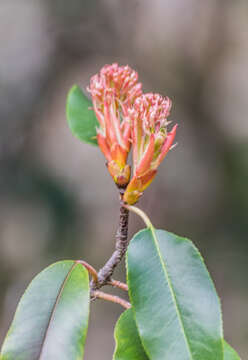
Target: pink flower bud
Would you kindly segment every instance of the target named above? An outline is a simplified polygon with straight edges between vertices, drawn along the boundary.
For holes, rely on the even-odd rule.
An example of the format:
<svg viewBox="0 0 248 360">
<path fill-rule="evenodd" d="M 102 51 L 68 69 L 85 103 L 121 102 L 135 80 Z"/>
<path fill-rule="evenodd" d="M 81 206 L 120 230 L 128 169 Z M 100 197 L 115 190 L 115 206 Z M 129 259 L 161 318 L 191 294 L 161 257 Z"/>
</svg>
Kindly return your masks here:
<svg viewBox="0 0 248 360">
<path fill-rule="evenodd" d="M 101 69 L 99 74 L 94 75 L 91 79 L 88 91 L 91 93 L 94 111 L 99 122 L 100 126 L 97 130 L 97 137 L 99 146 L 106 158 L 108 163 L 109 170 L 115 181 L 119 186 L 124 186 L 128 183 L 130 175 L 130 169 L 125 168 L 128 154 L 130 150 L 131 143 L 130 139 L 131 133 L 129 114 L 129 110 L 133 105 L 136 98 L 142 94 L 141 90 L 142 86 L 138 81 L 138 74 L 128 66 L 120 66 L 116 63 L 110 65 L 106 65 Z"/>
<path fill-rule="evenodd" d="M 175 137 L 177 125 L 174 126 L 171 132 L 167 131 L 168 122 L 167 117 L 169 116 L 172 103 L 168 97 L 165 98 L 158 94 L 149 93 L 139 96 L 134 102 L 133 108 L 129 109 L 129 114 L 131 121 L 131 135 L 133 147 L 133 156 L 134 174 L 124 194 L 124 201 L 130 204 L 137 202 L 139 198 L 155 177 L 158 167 L 170 149 L 173 143 Z"/>
</svg>

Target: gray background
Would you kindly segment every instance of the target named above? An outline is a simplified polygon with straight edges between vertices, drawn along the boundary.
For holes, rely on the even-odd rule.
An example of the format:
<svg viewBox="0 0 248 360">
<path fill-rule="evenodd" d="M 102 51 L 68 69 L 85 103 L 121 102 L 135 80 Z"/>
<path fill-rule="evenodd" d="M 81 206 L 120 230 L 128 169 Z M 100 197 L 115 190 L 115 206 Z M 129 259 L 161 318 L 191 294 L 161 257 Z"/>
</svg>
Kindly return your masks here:
<svg viewBox="0 0 248 360">
<path fill-rule="evenodd" d="M 98 148 L 80 143 L 68 130 L 65 117 L 65 101 L 68 90 L 76 82 L 85 89 L 90 79 L 104 64 L 116 61 L 124 65 L 128 64 L 138 71 L 145 90 L 167 95 L 173 100 L 173 109 L 170 119 L 179 124 L 177 139 L 178 145 L 164 161 L 153 184 L 146 192 L 139 205 L 153 218 L 154 225 L 191 238 L 203 254 L 222 300 L 225 336 L 245 360 L 248 355 L 248 293 L 247 276 L 248 244 L 247 240 L 248 182 L 248 139 L 247 104 L 248 82 L 247 66 L 248 60 L 248 1 L 148 0 L 138 1 L 104 0 L 1 0 L 0 9 L 0 239 L 0 344 L 11 321 L 18 299 L 33 276 L 50 263 L 67 258 L 81 258 L 99 268 L 113 250 L 115 229 L 118 221 L 118 194 L 105 167 L 105 161 Z M 122 310 L 119 306 L 96 301 L 93 305 L 85 359 L 110 359 L 114 348 L 113 333 L 114 324 Z M 130 228 L 130 236 L 144 225 L 132 214 Z M 124 267 L 114 276 L 123 280 Z"/>
</svg>

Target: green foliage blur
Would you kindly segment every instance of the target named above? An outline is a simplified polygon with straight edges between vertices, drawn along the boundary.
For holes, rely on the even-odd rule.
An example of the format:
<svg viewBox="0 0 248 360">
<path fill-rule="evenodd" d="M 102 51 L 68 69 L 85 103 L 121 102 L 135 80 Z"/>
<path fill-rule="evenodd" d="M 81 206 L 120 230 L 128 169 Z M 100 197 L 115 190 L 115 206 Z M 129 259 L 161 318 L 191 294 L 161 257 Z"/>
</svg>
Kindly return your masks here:
<svg viewBox="0 0 248 360">
<path fill-rule="evenodd" d="M 34 275 L 48 265 L 60 259 L 82 258 L 97 268 L 102 265 L 113 249 L 115 228 L 118 221 L 118 193 L 105 167 L 105 161 L 98 148 L 82 143 L 71 134 L 66 121 L 65 106 L 67 92 L 75 82 L 85 89 L 91 77 L 106 63 L 128 64 L 138 71 L 145 90 L 168 95 L 173 101 L 173 110 L 169 120 L 179 123 L 177 138 L 178 146 L 168 154 L 155 181 L 146 192 L 139 205 L 148 215 L 152 215 L 154 225 L 192 239 L 203 255 L 209 268 L 222 302 L 224 321 L 225 338 L 245 359 L 248 354 L 248 289 L 247 280 L 248 264 L 247 221 L 248 205 L 248 141 L 247 102 L 248 80 L 247 72 L 248 54 L 248 2 L 243 0 L 229 1 L 220 0 L 198 1 L 137 0 L 133 1 L 107 0 L 98 1 L 88 0 L 3 0 L 0 5 L 0 43 L 1 47 L 0 70 L 0 222 L 0 344 L 8 328 L 20 296 Z M 122 310 L 117 306 L 96 301 L 93 306 L 85 359 L 101 358 L 110 359 L 114 347 L 113 332 L 114 323 Z M 144 225 L 132 215 L 130 227 L 130 236 Z M 115 276 L 124 280 L 124 266 Z M 99 339 L 96 347 L 95 338 Z"/>
</svg>

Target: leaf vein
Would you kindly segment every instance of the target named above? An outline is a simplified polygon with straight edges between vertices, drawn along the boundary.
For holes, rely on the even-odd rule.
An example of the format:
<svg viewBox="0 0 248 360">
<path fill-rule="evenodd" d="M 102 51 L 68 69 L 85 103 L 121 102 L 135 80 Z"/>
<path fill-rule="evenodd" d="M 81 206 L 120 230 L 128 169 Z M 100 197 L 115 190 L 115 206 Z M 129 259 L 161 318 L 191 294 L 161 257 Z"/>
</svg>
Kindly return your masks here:
<svg viewBox="0 0 248 360">
<path fill-rule="evenodd" d="M 170 291 L 172 296 L 173 302 L 175 306 L 176 312 L 178 315 L 179 322 L 182 332 L 186 345 L 189 355 L 191 360 L 193 360 L 192 354 L 188 338 L 185 331 L 182 319 L 182 317 L 176 297 L 174 293 L 174 289 L 164 260 L 163 259 L 160 253 L 159 245 L 158 242 L 154 228 L 151 226 L 150 228 L 154 242 L 155 247 L 156 247 L 161 264 L 168 282 L 169 288 Z"/>
<path fill-rule="evenodd" d="M 45 332 L 44 337 L 41 344 L 41 350 L 37 360 L 41 360 L 42 359 L 42 355 L 45 345 L 48 333 L 52 322 L 55 314 L 56 308 L 59 302 L 64 289 L 67 281 L 69 278 L 71 274 L 74 269 L 78 264 L 76 261 L 71 267 L 62 283 L 59 291 L 52 309 L 48 324 Z"/>
</svg>

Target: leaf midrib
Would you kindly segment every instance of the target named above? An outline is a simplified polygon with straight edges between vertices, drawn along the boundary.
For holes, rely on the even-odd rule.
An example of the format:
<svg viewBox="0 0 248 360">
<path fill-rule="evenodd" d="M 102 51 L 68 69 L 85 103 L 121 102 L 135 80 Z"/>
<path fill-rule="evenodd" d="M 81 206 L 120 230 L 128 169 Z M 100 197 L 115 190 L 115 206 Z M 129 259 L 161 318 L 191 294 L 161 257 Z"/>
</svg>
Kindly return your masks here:
<svg viewBox="0 0 248 360">
<path fill-rule="evenodd" d="M 182 319 L 182 317 L 176 297 L 174 293 L 174 289 L 171 282 L 170 277 L 166 268 L 165 262 L 161 256 L 159 246 L 154 227 L 152 226 L 148 228 L 151 232 L 152 236 L 159 258 L 161 264 L 168 282 L 169 290 L 170 290 L 173 301 L 176 311 L 178 315 L 179 322 L 182 332 L 186 345 L 189 355 L 191 360 L 193 360 L 192 354 L 188 338 L 185 331 Z"/>
<path fill-rule="evenodd" d="M 66 284 L 71 274 L 74 269 L 78 264 L 76 261 L 71 267 L 62 283 L 59 291 L 52 309 L 49 320 L 44 336 L 43 340 L 42 340 L 40 353 L 37 359 L 37 360 L 41 360 L 42 358 L 42 354 L 45 347 L 45 345 L 49 330 L 55 314 L 57 306 L 58 305 L 62 294 Z"/>
</svg>

